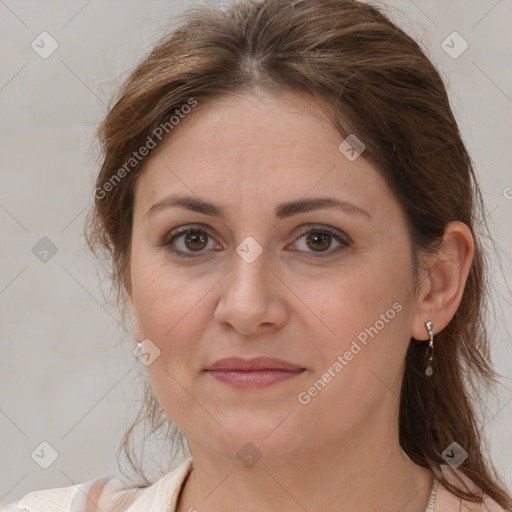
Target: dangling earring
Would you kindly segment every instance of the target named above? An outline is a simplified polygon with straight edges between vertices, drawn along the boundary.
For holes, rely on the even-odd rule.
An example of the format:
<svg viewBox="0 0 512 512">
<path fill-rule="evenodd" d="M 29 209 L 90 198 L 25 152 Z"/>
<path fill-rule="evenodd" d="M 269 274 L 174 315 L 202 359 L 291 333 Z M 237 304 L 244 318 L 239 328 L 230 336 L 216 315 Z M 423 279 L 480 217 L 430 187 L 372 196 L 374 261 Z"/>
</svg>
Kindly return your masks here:
<svg viewBox="0 0 512 512">
<path fill-rule="evenodd" d="M 427 367 L 425 373 L 429 377 L 432 375 L 433 371 L 432 367 L 433 355 L 434 336 L 432 331 L 433 325 L 432 321 L 427 321 L 425 324 L 427 330 L 430 337 L 429 344 L 427 348 L 427 355 L 428 353 L 427 362 Z"/>
</svg>

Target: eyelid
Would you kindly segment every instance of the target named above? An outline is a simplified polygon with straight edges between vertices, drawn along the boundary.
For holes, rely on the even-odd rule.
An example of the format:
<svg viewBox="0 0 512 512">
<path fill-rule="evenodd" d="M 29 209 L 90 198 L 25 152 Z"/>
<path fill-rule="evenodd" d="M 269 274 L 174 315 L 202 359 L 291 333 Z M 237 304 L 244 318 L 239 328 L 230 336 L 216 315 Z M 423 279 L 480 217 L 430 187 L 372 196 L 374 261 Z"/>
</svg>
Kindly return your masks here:
<svg viewBox="0 0 512 512">
<path fill-rule="evenodd" d="M 293 235 L 299 237 L 300 237 L 309 232 L 317 230 L 320 232 L 327 232 L 327 233 L 340 238 L 340 239 L 348 244 L 352 244 L 353 242 L 350 236 L 346 232 L 336 228 L 325 225 L 319 224 L 313 224 L 309 223 L 297 227 L 294 231 L 298 231 L 298 234 Z"/>
<path fill-rule="evenodd" d="M 352 239 L 345 233 L 339 229 L 328 226 L 320 225 L 308 224 L 306 225 L 300 226 L 296 229 L 300 232 L 295 237 L 295 241 L 287 246 L 293 245 L 305 235 L 309 233 L 322 233 L 327 234 L 336 240 L 339 245 L 333 249 L 331 247 L 326 251 L 314 252 L 316 251 L 305 251 L 306 253 L 311 254 L 313 258 L 324 258 L 333 257 L 352 246 Z M 304 251 L 297 250 L 297 252 L 302 252 Z"/>
<path fill-rule="evenodd" d="M 206 226 L 203 224 L 186 224 L 175 228 L 166 233 L 158 242 L 157 240 L 157 245 L 165 246 L 175 237 L 182 234 L 195 230 L 200 231 L 204 231 L 209 237 L 213 238 L 210 234 L 211 228 Z"/>
</svg>

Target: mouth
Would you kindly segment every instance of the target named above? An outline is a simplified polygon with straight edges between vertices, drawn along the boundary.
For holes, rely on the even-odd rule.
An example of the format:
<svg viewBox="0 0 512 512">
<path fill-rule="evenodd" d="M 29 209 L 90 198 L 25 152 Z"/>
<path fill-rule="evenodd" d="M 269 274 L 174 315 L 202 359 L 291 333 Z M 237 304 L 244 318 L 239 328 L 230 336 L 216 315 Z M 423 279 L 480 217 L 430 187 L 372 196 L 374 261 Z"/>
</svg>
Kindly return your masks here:
<svg viewBox="0 0 512 512">
<path fill-rule="evenodd" d="M 224 384 L 241 389 L 259 389 L 268 387 L 290 379 L 299 375 L 305 372 L 305 368 L 290 362 L 275 358 L 261 357 L 251 359 L 233 358 L 221 359 L 206 369 L 205 372 Z"/>
</svg>

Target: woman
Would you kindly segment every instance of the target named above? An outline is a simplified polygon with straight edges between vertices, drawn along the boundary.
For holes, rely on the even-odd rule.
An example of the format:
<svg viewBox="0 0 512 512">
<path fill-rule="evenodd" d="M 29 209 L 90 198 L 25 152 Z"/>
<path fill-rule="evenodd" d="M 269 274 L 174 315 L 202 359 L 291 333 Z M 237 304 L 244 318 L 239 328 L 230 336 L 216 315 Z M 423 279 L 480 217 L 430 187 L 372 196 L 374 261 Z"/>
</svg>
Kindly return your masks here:
<svg viewBox="0 0 512 512">
<path fill-rule="evenodd" d="M 447 512 L 458 510 L 504 511 L 512 507 L 512 498 L 483 452 L 472 398 L 480 385 L 490 385 L 495 377 L 490 361 L 483 314 L 485 259 L 476 233 L 482 201 L 470 159 L 459 133 L 441 77 L 418 45 L 374 7 L 351 0 L 285 1 L 240 1 L 225 9 L 211 7 L 192 10 L 183 24 L 158 45 L 127 79 L 98 133 L 105 153 L 86 234 L 91 248 L 110 257 L 112 276 L 121 304 L 130 306 L 137 356 L 146 367 L 150 384 L 141 414 L 156 431 L 167 418 L 185 434 L 190 457 L 153 483 L 138 487 L 105 478 L 73 487 L 28 493 L 11 510 L 183 511 L 262 510 Z M 124 445 L 130 461 L 129 430 Z"/>
</svg>

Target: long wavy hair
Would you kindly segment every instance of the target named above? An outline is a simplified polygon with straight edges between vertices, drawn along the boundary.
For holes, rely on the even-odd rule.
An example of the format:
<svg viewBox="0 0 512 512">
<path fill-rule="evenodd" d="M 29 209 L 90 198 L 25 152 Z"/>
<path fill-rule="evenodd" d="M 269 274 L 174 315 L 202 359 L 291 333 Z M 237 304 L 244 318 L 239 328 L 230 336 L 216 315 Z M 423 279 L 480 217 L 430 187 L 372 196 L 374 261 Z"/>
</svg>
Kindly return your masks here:
<svg viewBox="0 0 512 512">
<path fill-rule="evenodd" d="M 333 125 L 344 139 L 351 132 L 366 144 L 363 157 L 381 173 L 406 215 L 416 272 L 423 253 L 437 249 L 448 221 L 461 221 L 469 227 L 475 242 L 474 256 L 459 308 L 446 328 L 437 334 L 433 376 L 425 378 L 424 356 L 426 344 L 411 340 L 407 353 L 399 409 L 399 439 L 402 448 L 415 463 L 434 470 L 444 463 L 441 453 L 455 440 L 468 452 L 468 457 L 458 469 L 482 491 L 508 510 L 512 505 L 512 499 L 484 450 L 483 423 L 478 423 L 485 394 L 498 382 L 489 357 L 489 337 L 486 327 L 489 307 L 486 302 L 488 283 L 487 261 L 482 241 L 486 234 L 485 206 L 470 157 L 459 132 L 441 76 L 418 43 L 397 26 L 377 7 L 353 0 L 241 0 L 227 6 L 204 5 L 188 10 L 171 32 L 165 35 L 125 80 L 98 131 L 102 163 L 96 180 L 94 205 L 87 218 L 85 231 L 86 241 L 95 254 L 106 262 L 118 306 L 125 311 L 132 225 L 134 184 L 146 161 L 130 162 L 133 152 L 146 145 L 149 137 L 192 99 L 202 104 L 230 93 L 244 93 L 259 88 L 305 94 L 330 106 Z M 130 441 L 138 424 L 150 425 L 144 441 L 161 429 L 170 445 L 188 449 L 182 433 L 165 414 L 146 381 L 141 410 L 122 440 L 118 455 L 123 451 L 135 472 L 150 485 Z M 448 481 L 441 474 L 440 481 L 457 497 L 480 503 L 482 494 Z"/>
</svg>

